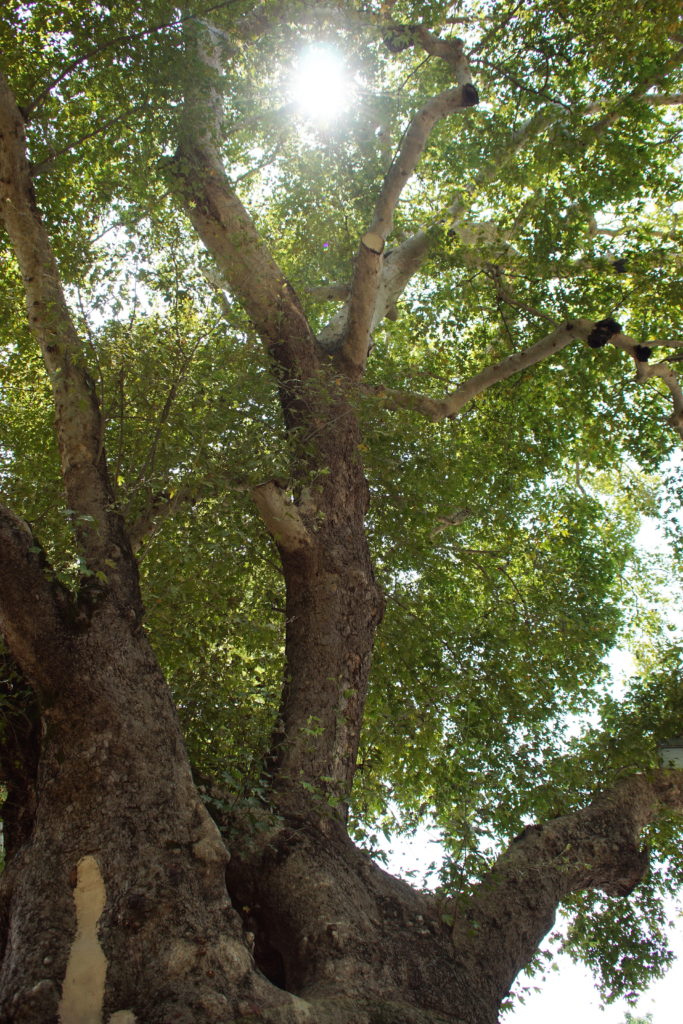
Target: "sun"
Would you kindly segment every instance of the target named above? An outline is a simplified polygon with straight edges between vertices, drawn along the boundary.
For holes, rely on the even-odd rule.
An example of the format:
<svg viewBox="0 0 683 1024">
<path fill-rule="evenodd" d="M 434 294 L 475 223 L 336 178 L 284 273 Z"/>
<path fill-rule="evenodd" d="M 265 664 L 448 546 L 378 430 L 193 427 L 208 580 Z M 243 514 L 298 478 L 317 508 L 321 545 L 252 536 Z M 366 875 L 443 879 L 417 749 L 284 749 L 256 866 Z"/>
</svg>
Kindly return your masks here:
<svg viewBox="0 0 683 1024">
<path fill-rule="evenodd" d="M 354 84 L 344 59 L 340 52 L 329 44 L 313 44 L 302 50 L 294 67 L 291 82 L 291 95 L 301 115 L 320 125 L 329 124 L 347 110 L 352 101 L 354 90 Z"/>
</svg>

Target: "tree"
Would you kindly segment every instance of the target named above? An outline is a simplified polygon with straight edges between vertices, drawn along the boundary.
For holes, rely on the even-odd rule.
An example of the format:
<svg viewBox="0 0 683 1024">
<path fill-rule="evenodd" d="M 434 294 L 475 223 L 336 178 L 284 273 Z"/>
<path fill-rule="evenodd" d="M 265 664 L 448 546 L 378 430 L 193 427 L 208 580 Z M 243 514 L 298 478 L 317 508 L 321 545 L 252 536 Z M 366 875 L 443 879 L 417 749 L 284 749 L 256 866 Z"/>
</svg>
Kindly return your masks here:
<svg viewBox="0 0 683 1024">
<path fill-rule="evenodd" d="M 683 432 L 683 397 L 675 367 L 683 295 L 678 227 L 682 39 L 678 5 L 439 3 L 332 4 L 99 5 L 10 2 L 1 17 L 0 192 L 4 230 L 0 624 L 3 636 L 3 827 L 1 1020 L 17 1022 L 493 1022 L 518 972 L 531 963 L 561 904 L 574 906 L 573 948 L 632 991 L 659 963 L 658 894 L 682 877 L 676 841 L 683 775 L 655 768 L 655 741 L 680 730 L 679 654 L 648 617 L 650 651 L 630 692 L 619 701 L 605 692 L 603 658 L 622 628 L 625 586 L 643 591 L 632 548 L 640 512 L 654 510 L 657 470 Z M 335 129 L 307 126 L 284 98 L 287 71 L 307 39 L 336 47 L 355 77 L 357 102 Z M 428 812 L 445 830 L 449 856 L 438 897 L 388 876 L 367 851 L 393 800 L 408 828 Z M 648 870 L 645 834 L 662 864 L 621 908 Z"/>
</svg>

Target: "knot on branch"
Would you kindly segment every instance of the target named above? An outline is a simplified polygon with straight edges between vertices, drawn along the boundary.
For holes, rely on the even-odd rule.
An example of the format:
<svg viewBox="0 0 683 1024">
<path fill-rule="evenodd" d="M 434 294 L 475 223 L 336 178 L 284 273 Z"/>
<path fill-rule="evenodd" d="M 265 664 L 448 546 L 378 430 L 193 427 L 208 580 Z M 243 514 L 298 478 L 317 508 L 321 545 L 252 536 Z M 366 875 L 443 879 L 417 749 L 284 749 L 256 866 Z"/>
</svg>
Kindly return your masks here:
<svg viewBox="0 0 683 1024">
<path fill-rule="evenodd" d="M 467 83 L 462 86 L 462 107 L 465 108 L 478 105 L 480 101 L 478 91 L 472 83 Z"/>
<path fill-rule="evenodd" d="M 301 552 L 311 547 L 313 540 L 299 512 L 299 508 L 278 482 L 272 480 L 252 488 L 252 497 L 268 530 L 281 548 L 291 553 Z"/>
<path fill-rule="evenodd" d="M 384 238 L 376 232 L 371 231 L 364 234 L 361 239 L 361 243 L 363 247 L 376 255 L 381 255 L 385 246 Z"/>
<path fill-rule="evenodd" d="M 649 848 L 645 846 L 641 848 L 634 843 L 629 843 L 626 847 L 621 849 L 615 863 L 614 872 L 611 877 L 602 882 L 600 887 L 606 895 L 623 897 L 627 896 L 638 886 L 645 876 L 649 868 L 650 856 Z"/>
<path fill-rule="evenodd" d="M 414 29 L 410 26 L 395 26 L 386 32 L 382 40 L 385 46 L 391 53 L 396 54 L 403 52 L 413 46 L 415 41 L 414 36 Z"/>
<path fill-rule="evenodd" d="M 621 325 L 611 318 L 606 318 L 596 323 L 594 328 L 587 338 L 587 342 L 590 347 L 596 349 L 604 346 L 613 335 L 621 333 Z"/>
</svg>

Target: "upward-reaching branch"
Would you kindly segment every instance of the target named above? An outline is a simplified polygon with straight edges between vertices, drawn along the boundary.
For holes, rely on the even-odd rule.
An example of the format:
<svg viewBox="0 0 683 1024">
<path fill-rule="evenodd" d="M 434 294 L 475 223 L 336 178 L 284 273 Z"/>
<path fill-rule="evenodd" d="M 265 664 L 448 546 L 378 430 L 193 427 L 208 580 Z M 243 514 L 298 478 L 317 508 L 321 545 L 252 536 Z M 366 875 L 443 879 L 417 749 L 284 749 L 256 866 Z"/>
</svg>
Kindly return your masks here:
<svg viewBox="0 0 683 1024">
<path fill-rule="evenodd" d="M 497 363 L 492 364 L 462 383 L 458 388 L 441 398 L 433 398 L 428 395 L 377 386 L 371 389 L 387 408 L 409 408 L 436 422 L 443 419 L 456 417 L 470 401 L 492 386 L 554 355 L 579 338 L 587 339 L 595 324 L 591 321 L 580 319 L 562 324 L 557 329 L 527 348 L 513 353 Z"/>
<path fill-rule="evenodd" d="M 403 189 L 413 175 L 435 125 L 447 115 L 478 104 L 478 94 L 471 81 L 461 40 L 439 41 L 423 30 L 425 48 L 448 62 L 459 84 L 431 98 L 413 118 L 404 136 L 398 152 L 383 182 L 368 231 L 362 236 L 354 267 L 345 330 L 337 358 L 340 365 L 350 377 L 357 378 L 363 374 L 370 344 L 370 337 L 381 280 L 384 245 L 392 230 L 395 210 Z"/>
<path fill-rule="evenodd" d="M 94 386 L 87 371 L 82 346 L 65 299 L 55 258 L 37 206 L 30 174 L 23 118 L 8 83 L 0 75 L 0 215 L 11 241 L 23 277 L 30 328 L 40 347 L 51 384 L 55 406 L 55 418 L 62 470 L 68 503 L 74 517 L 75 532 L 90 570 L 109 580 L 113 589 L 126 604 L 139 609 L 136 569 L 121 518 L 113 507 L 113 496 L 107 474 L 102 419 Z"/>
<path fill-rule="evenodd" d="M 204 22 L 192 22 L 186 30 L 188 52 L 198 69 L 197 81 L 190 85 L 186 93 L 181 142 L 170 169 L 174 186 L 196 231 L 215 260 L 226 282 L 247 312 L 264 344 L 286 378 L 299 380 L 311 377 L 318 367 L 317 346 L 296 294 L 270 253 L 224 171 L 220 150 L 220 141 L 224 133 L 223 103 L 220 90 L 222 37 Z"/>
<path fill-rule="evenodd" d="M 403 391 L 378 385 L 366 389 L 387 408 L 394 409 L 404 408 L 417 412 L 434 422 L 458 416 L 471 401 L 494 385 L 553 356 L 577 339 L 582 339 L 595 349 L 609 344 L 626 352 L 634 359 L 636 366 L 636 380 L 642 382 L 654 378 L 661 379 L 670 392 L 673 409 L 667 421 L 683 439 L 683 389 L 676 372 L 666 359 L 652 364 L 648 363 L 653 347 L 642 346 L 633 338 L 622 333 L 620 325 L 610 319 L 596 322 L 581 318 L 563 324 L 528 348 L 515 352 L 475 374 L 442 398 L 435 398 L 423 393 Z M 655 347 L 680 347 L 683 342 L 669 340 L 652 342 Z"/>
<path fill-rule="evenodd" d="M 323 356 L 293 291 L 265 245 L 221 166 L 223 128 L 220 38 L 206 26 L 195 24 L 187 44 L 195 57 L 196 79 L 188 89 L 181 142 L 172 170 L 188 216 L 217 263 L 225 281 L 249 315 L 274 363 L 286 425 L 290 430 L 293 475 L 302 485 L 291 495 L 272 479 L 252 489 L 252 496 L 265 525 L 277 544 L 286 585 L 286 677 L 268 762 L 275 802 L 281 812 L 328 822 L 334 806 L 334 828 L 341 828 L 355 770 L 374 634 L 382 613 L 382 599 L 373 574 L 364 527 L 369 494 L 360 455 L 362 449 L 358 420 L 347 396 L 347 384 Z"/>
<path fill-rule="evenodd" d="M 370 334 L 394 308 L 410 280 L 419 270 L 430 250 L 430 233 L 421 229 L 390 252 L 381 262 L 370 329 Z M 575 154 L 586 151 L 604 132 L 615 124 L 637 102 L 653 105 L 679 104 L 680 94 L 668 96 L 654 95 L 648 92 L 662 77 L 680 64 L 683 51 L 677 51 L 670 59 L 636 87 L 613 100 L 606 111 L 606 102 L 586 104 L 580 113 L 588 117 L 598 111 L 604 111 L 603 116 L 588 124 L 574 141 L 573 150 Z M 544 105 L 512 134 L 504 151 L 496 153 L 473 178 L 471 188 L 476 191 L 497 180 L 502 172 L 520 153 L 554 124 L 562 121 L 568 113 L 562 104 L 550 102 Z M 331 319 L 320 335 L 321 344 L 328 352 L 337 349 L 348 332 L 349 306 L 348 301 Z M 450 223 L 450 233 L 458 235 L 467 210 L 467 201 L 459 194 L 446 211 L 438 217 L 437 224 Z M 424 30 L 411 28 L 412 42 L 419 42 L 429 53 L 436 53 L 435 44 L 449 45 L 442 40 L 437 40 Z M 557 146 L 554 159 L 558 165 L 566 159 L 564 148 Z"/>
</svg>

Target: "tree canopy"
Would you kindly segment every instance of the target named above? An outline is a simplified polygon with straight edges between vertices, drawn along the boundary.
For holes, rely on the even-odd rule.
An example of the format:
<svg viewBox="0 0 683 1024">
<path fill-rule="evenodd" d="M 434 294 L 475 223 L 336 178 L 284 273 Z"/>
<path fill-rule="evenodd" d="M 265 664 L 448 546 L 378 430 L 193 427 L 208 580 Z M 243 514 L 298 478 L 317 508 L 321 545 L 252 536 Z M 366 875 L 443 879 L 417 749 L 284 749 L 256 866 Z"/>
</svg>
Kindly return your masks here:
<svg viewBox="0 0 683 1024">
<path fill-rule="evenodd" d="M 8 2 L 0 15 L 1 66 L 25 123 L 31 178 L 76 331 L 101 413 L 113 498 L 139 559 L 146 628 L 173 694 L 188 751 L 211 812 L 251 815 L 255 829 L 270 798 L 270 746 L 277 727 L 285 662 L 286 590 L 274 540 L 287 549 L 309 492 L 324 485 L 325 467 L 310 457 L 323 419 L 302 419 L 280 399 L 300 369 L 279 367 L 277 345 L 263 342 L 292 311 L 258 304 L 278 269 L 330 365 L 316 387 L 326 394 L 341 386 L 360 426 L 355 448 L 369 483 L 368 539 L 385 608 L 377 636 L 351 794 L 320 784 L 330 810 L 348 799 L 350 835 L 379 859 L 386 839 L 427 822 L 440 829 L 446 858 L 437 879 L 444 899 L 472 891 L 509 843 L 535 823 L 577 812 L 595 793 L 657 766 L 657 742 L 683 731 L 682 638 L 676 617 L 683 542 L 680 517 L 683 398 L 677 367 L 683 348 L 682 154 L 683 25 L 677 0 L 512 2 L 508 0 L 217 3 Z M 90 514 L 71 502 L 53 426 L 61 369 L 46 367 L 26 313 L 25 280 L 8 230 L 0 239 L 0 500 L 28 523 L 64 587 L 108 585 L 108 567 L 89 556 Z M 605 996 L 633 995 L 668 963 L 664 900 L 683 881 L 679 813 L 671 810 L 646 828 L 651 872 L 629 899 L 590 890 L 569 895 L 567 949 L 599 973 Z M 219 201 L 199 188 L 192 131 L 209 140 L 249 221 L 228 229 L 232 279 L 202 223 Z M 308 47 L 320 54 L 321 112 L 310 113 L 294 83 Z M 8 674 L 1 707 L 6 737 L 27 712 L 23 684 Z M 636 542 L 644 517 L 660 522 L 670 547 L 653 555 Z M 635 667 L 626 683 L 614 684 L 607 658 L 615 646 L 631 649 Z M 344 103 L 325 97 L 325 62 L 342 68 Z M 362 280 L 379 288 L 366 302 Z"/>
</svg>

